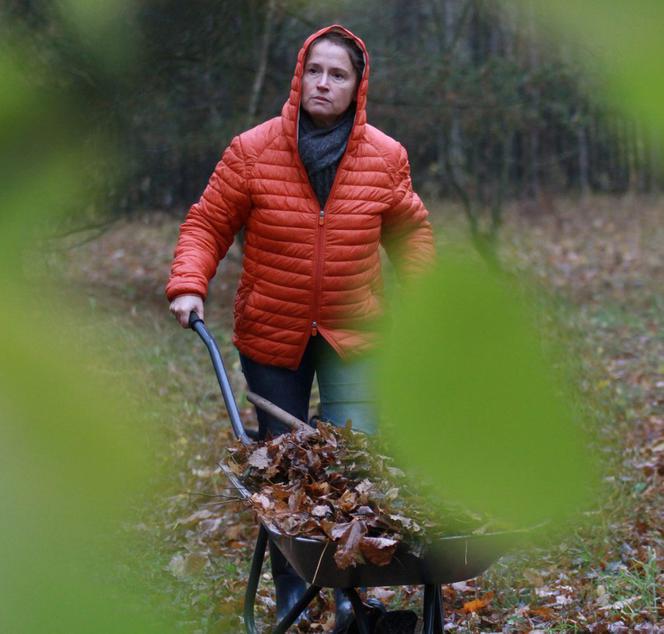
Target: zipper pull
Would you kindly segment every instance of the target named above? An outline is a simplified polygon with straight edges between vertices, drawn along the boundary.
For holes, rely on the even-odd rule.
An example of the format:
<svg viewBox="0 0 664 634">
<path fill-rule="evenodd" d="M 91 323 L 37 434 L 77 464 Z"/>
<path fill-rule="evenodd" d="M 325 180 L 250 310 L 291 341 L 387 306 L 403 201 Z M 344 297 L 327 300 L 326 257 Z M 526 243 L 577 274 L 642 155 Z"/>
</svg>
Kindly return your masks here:
<svg viewBox="0 0 664 634">
<path fill-rule="evenodd" d="M 318 322 L 314 321 L 312 323 L 312 333 L 311 331 L 312 336 L 316 336 L 318 334 L 317 323 Z"/>
<path fill-rule="evenodd" d="M 319 225 L 323 225 L 324 223 L 324 219 L 325 213 L 324 209 L 321 209 L 319 213 Z"/>
</svg>

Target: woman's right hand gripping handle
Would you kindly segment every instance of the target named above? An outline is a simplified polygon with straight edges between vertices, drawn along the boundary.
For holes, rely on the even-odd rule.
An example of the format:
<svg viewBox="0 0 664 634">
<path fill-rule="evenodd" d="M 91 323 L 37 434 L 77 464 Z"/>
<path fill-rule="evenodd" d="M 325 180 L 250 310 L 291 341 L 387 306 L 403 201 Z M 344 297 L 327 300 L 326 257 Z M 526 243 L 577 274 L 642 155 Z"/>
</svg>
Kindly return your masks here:
<svg viewBox="0 0 664 634">
<path fill-rule="evenodd" d="M 189 328 L 189 315 L 194 310 L 202 321 L 204 318 L 204 303 L 201 296 L 194 294 L 186 294 L 177 296 L 170 304 L 169 309 L 180 325 L 184 328 Z"/>
</svg>

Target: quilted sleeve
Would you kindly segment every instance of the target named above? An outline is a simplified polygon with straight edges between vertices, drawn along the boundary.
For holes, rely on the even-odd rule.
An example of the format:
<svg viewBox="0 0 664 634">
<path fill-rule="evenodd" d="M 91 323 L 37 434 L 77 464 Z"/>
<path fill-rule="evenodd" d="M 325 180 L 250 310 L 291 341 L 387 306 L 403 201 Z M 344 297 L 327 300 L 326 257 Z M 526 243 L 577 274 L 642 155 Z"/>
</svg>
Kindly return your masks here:
<svg viewBox="0 0 664 634">
<path fill-rule="evenodd" d="M 197 294 L 206 299 L 209 280 L 214 276 L 219 262 L 225 255 L 232 243 L 235 235 L 245 222 L 251 205 L 251 200 L 245 176 L 246 164 L 239 137 L 235 137 L 217 165 L 199 201 L 191 207 L 179 233 L 166 291 L 169 301 L 181 294 Z"/>
<path fill-rule="evenodd" d="M 401 277 L 408 278 L 426 269 L 433 262 L 435 254 L 432 227 L 428 220 L 428 212 L 419 196 L 413 191 L 408 158 L 405 148 L 399 146 L 399 155 L 394 177 L 394 200 L 391 208 L 383 214 L 381 241 Z"/>
</svg>

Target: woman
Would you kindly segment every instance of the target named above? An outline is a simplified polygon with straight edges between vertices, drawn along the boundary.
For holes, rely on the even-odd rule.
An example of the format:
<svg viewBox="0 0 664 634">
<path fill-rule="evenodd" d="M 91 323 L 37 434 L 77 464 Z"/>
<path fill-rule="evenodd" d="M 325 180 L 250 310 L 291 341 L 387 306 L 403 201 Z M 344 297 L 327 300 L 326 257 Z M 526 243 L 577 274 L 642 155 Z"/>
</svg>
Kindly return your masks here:
<svg viewBox="0 0 664 634">
<path fill-rule="evenodd" d="M 314 374 L 319 384 L 322 417 L 343 425 L 350 418 L 355 429 L 372 430 L 369 351 L 376 345 L 376 335 L 371 326 L 381 314 L 380 244 L 386 248 L 398 271 L 407 276 L 425 267 L 433 259 L 433 240 L 426 209 L 412 189 L 406 150 L 397 142 L 365 122 L 369 67 L 368 55 L 363 41 L 337 24 L 312 34 L 300 49 L 288 99 L 280 115 L 234 138 L 217 166 L 199 202 L 192 207 L 180 231 L 167 290 L 171 311 L 184 328 L 193 309 L 202 317 L 209 281 L 241 227 L 246 228 L 243 269 L 234 307 L 234 339 L 249 388 L 305 421 L 308 417 L 309 400 Z M 284 614 L 303 589 L 303 582 L 293 575 L 275 547 L 271 552 L 279 616 Z M 261 411 L 258 415 L 261 436 L 286 431 L 280 423 Z"/>
</svg>

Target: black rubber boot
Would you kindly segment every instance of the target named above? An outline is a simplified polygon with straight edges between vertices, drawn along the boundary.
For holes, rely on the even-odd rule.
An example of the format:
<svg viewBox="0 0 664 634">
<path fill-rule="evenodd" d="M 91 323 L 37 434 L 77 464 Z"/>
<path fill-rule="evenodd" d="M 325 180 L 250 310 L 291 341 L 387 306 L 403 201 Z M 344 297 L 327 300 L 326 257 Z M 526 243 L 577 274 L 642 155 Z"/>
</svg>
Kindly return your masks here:
<svg viewBox="0 0 664 634">
<path fill-rule="evenodd" d="M 281 621 L 304 594 L 307 588 L 305 581 L 300 577 L 297 574 L 278 548 L 271 541 L 269 544 L 271 565 L 276 597 L 276 611 L 277 621 Z M 300 621 L 304 616 L 304 611 L 295 622 Z"/>
<path fill-rule="evenodd" d="M 332 634 L 357 634 L 359 630 L 357 626 L 355 615 L 351 602 L 341 589 L 335 589 L 334 593 L 336 610 L 335 611 L 335 626 Z M 373 632 L 378 619 L 387 612 L 385 606 L 378 599 L 370 598 L 363 604 L 365 609 L 370 629 Z"/>
<path fill-rule="evenodd" d="M 334 590 L 335 608 L 335 625 L 332 634 L 346 634 L 348 631 L 350 626 L 354 623 L 355 617 L 351 602 L 342 590 L 338 588 Z"/>
</svg>

